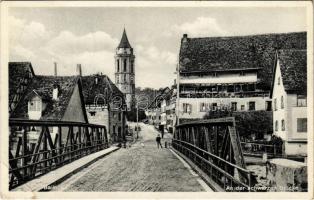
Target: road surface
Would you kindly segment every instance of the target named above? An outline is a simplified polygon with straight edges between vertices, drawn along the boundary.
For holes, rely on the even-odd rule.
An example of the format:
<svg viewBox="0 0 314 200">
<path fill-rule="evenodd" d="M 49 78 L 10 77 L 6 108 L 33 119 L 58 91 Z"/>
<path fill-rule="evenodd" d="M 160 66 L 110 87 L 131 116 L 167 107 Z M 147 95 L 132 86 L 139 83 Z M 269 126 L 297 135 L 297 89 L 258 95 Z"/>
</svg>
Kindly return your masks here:
<svg viewBox="0 0 314 200">
<path fill-rule="evenodd" d="M 141 192 L 148 191 L 182 191 L 189 192 L 210 191 L 209 187 L 205 185 L 203 181 L 194 173 L 183 164 L 169 149 L 157 149 L 155 138 L 158 133 L 153 126 L 147 125 L 142 123 L 139 142 L 135 143 L 129 148 L 125 149 L 123 148 L 101 159 L 63 182 L 54 189 L 54 191 L 127 191 L 137 191 Z M 164 139 L 162 140 L 163 146 L 165 140 L 169 140 L 170 134 L 166 134 Z"/>
</svg>

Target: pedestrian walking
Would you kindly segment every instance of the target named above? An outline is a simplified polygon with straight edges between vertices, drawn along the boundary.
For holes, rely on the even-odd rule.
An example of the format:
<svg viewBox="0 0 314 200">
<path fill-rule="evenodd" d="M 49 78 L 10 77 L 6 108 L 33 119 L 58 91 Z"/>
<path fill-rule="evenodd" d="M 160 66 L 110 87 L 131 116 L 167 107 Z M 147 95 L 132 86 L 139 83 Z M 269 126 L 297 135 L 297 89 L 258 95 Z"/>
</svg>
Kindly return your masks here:
<svg viewBox="0 0 314 200">
<path fill-rule="evenodd" d="M 159 145 L 162 149 L 161 138 L 159 133 L 157 137 L 156 138 L 157 146 L 159 149 Z"/>
</svg>

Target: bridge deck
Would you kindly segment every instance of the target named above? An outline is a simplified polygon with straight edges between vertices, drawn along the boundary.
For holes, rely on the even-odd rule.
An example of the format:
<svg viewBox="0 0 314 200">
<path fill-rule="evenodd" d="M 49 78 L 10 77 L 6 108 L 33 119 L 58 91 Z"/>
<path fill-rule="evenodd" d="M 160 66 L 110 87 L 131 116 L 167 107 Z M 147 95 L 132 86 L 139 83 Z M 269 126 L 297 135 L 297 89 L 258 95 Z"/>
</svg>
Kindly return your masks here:
<svg viewBox="0 0 314 200">
<path fill-rule="evenodd" d="M 120 150 L 101 159 L 68 179 L 53 189 L 55 191 L 188 191 L 207 191 L 211 190 L 202 183 L 204 183 L 197 174 L 193 173 L 168 149 L 157 149 L 155 139 L 157 132 L 152 126 L 141 124 L 142 130 L 140 133 L 141 143 L 136 143 L 130 148 Z M 169 141 L 170 134 L 165 136 Z"/>
</svg>

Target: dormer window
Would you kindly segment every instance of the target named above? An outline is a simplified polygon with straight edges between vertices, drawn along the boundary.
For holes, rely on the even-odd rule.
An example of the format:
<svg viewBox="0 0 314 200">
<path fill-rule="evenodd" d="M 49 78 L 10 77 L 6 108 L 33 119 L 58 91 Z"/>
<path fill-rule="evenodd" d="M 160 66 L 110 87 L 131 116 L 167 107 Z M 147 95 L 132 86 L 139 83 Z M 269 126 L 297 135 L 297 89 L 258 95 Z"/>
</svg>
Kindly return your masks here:
<svg viewBox="0 0 314 200">
<path fill-rule="evenodd" d="M 41 118 L 42 110 L 43 109 L 42 100 L 39 96 L 35 95 L 37 96 L 35 96 L 28 101 L 28 113 L 29 119 L 37 120 Z"/>
<path fill-rule="evenodd" d="M 41 100 L 37 98 L 33 98 L 33 99 L 29 101 L 29 105 L 28 110 L 31 111 L 41 111 Z"/>
</svg>

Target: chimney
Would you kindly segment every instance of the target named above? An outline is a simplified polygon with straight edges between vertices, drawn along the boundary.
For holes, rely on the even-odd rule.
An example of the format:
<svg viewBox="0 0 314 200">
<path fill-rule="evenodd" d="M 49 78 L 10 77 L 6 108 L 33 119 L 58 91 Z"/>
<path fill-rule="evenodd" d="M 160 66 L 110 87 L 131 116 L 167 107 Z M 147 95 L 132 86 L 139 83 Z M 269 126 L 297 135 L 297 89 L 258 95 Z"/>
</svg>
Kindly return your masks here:
<svg viewBox="0 0 314 200">
<path fill-rule="evenodd" d="M 54 62 L 54 76 L 57 76 L 57 64 L 58 63 Z"/>
<path fill-rule="evenodd" d="M 188 34 L 184 33 L 186 34 L 183 34 L 182 42 L 187 42 L 188 38 Z"/>
<path fill-rule="evenodd" d="M 78 76 L 82 76 L 82 71 L 81 64 L 77 64 L 76 71 L 76 75 Z"/>
<path fill-rule="evenodd" d="M 59 90 L 59 85 L 58 87 L 57 83 L 54 83 L 53 88 L 53 100 L 58 100 Z"/>
</svg>

